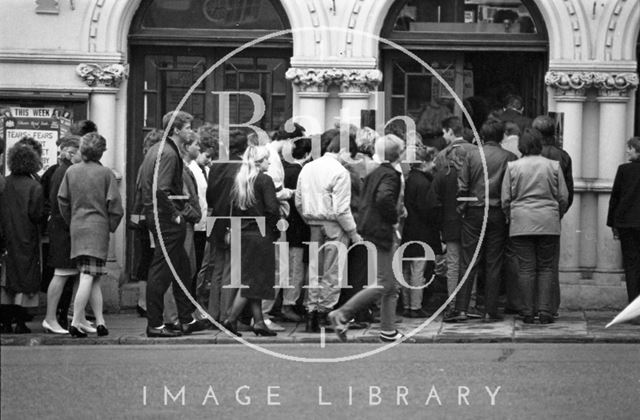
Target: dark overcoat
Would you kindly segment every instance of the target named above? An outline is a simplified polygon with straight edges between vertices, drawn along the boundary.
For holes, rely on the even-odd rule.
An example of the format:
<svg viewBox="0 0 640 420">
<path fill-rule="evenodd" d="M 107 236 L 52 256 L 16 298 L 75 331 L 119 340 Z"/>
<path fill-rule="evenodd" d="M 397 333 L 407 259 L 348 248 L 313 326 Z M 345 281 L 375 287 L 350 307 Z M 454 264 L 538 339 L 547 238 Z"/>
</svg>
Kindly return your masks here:
<svg viewBox="0 0 640 420">
<path fill-rule="evenodd" d="M 50 211 L 51 217 L 48 224 L 49 238 L 50 243 L 48 261 L 49 266 L 55 268 L 75 268 L 75 264 L 71 261 L 70 255 L 71 249 L 71 238 L 68 226 L 60 213 L 57 196 L 63 178 L 67 170 L 71 165 L 70 161 L 63 160 L 56 168 L 54 172 L 49 179 L 49 197 L 47 201 L 50 205 Z"/>
<path fill-rule="evenodd" d="M 439 212 L 435 207 L 432 190 L 432 175 L 412 168 L 407 179 L 405 187 L 404 204 L 408 214 L 403 229 L 402 242 L 418 241 L 428 244 L 436 254 L 441 254 L 442 252 L 438 228 L 439 222 Z M 425 256 L 423 248 L 418 244 L 410 244 L 404 252 L 404 256 L 413 258 Z"/>
<path fill-rule="evenodd" d="M 241 240 L 241 284 L 249 287 L 241 289 L 241 296 L 250 299 L 274 299 L 275 295 L 274 285 L 275 281 L 275 251 L 274 242 L 277 238 L 278 232 L 275 227 L 279 217 L 279 203 L 276 197 L 275 187 L 272 178 L 262 172 L 255 178 L 254 189 L 255 202 L 253 206 L 243 211 L 234 205 L 233 217 L 264 217 L 265 223 L 265 236 L 261 233 L 256 221 L 250 218 L 242 219 Z"/>
<path fill-rule="evenodd" d="M 6 262 L 6 288 L 9 292 L 30 294 L 40 291 L 41 270 L 40 259 L 40 226 L 44 218 L 44 199 L 42 185 L 30 175 L 20 175 L 12 174 L 7 177 L 4 191 L 0 197 L 0 207 L 2 227 L 6 240 L 7 257 Z"/>
</svg>

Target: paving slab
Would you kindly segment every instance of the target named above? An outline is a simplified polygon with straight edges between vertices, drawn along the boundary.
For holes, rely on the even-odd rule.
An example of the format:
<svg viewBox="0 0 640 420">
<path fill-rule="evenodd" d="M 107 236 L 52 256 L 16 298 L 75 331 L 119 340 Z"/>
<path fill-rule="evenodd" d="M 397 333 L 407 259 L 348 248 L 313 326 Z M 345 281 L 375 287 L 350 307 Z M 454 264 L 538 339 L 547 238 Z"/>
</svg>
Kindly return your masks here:
<svg viewBox="0 0 640 420">
<path fill-rule="evenodd" d="M 499 342 L 512 341 L 513 337 L 514 319 L 511 317 L 506 317 L 503 321 L 491 323 L 485 323 L 480 320 L 470 320 L 460 323 L 442 323 L 442 327 L 435 339 L 436 342 Z"/>
<path fill-rule="evenodd" d="M 617 315 L 617 312 L 586 312 L 585 315 L 587 319 L 587 330 L 589 335 L 596 342 L 640 342 L 640 325 L 629 323 L 617 324 L 609 328 L 605 328 L 608 323 Z"/>
<path fill-rule="evenodd" d="M 519 342 L 579 342 L 640 343 L 640 325 L 630 324 L 622 324 L 606 329 L 605 325 L 613 319 L 617 312 L 611 311 L 575 311 L 560 313 L 560 317 L 555 323 L 546 325 L 534 324 L 524 324 L 521 319 L 507 316 L 504 321 L 493 323 L 483 323 L 477 320 L 451 324 L 442 323 L 441 316 L 416 333 L 409 342 L 418 343 L 466 343 Z M 125 344 L 144 345 L 167 344 L 190 345 L 237 344 L 237 340 L 218 330 L 201 331 L 187 336 L 168 339 L 146 337 L 146 319 L 138 317 L 134 312 L 107 314 L 106 320 L 110 333 L 108 337 L 97 337 L 93 335 L 83 339 L 73 338 L 67 335 L 46 334 L 41 325 L 42 316 L 27 324 L 32 329 L 32 334 L 0 334 L 0 345 L 5 346 L 78 345 L 112 345 Z M 245 340 L 258 344 L 289 343 L 316 343 L 320 346 L 323 339 L 325 343 L 339 343 L 339 339 L 330 328 L 326 328 L 324 337 L 319 333 L 305 333 L 305 323 L 277 322 L 286 328 L 275 337 L 257 337 L 250 331 L 241 331 Z M 348 341 L 354 343 L 379 343 L 379 333 L 380 323 L 361 329 L 350 329 L 348 333 Z M 406 334 L 421 326 L 426 319 L 400 318 L 396 326 L 401 331 Z"/>
</svg>

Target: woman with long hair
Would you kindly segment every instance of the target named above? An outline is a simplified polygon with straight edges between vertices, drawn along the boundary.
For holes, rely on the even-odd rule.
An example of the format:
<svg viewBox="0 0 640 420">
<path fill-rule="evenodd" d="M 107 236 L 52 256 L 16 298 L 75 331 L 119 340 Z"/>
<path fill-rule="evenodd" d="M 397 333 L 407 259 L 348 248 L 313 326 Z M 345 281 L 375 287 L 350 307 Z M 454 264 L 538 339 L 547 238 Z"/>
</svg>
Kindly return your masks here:
<svg viewBox="0 0 640 420">
<path fill-rule="evenodd" d="M 223 322 L 223 326 L 233 334 L 240 336 L 236 327 L 238 318 L 246 305 L 250 305 L 254 321 L 252 330 L 256 335 L 275 336 L 276 332 L 269 329 L 264 322 L 261 306 L 262 299 L 272 299 L 275 276 L 274 242 L 277 237 L 276 225 L 279 215 L 279 206 L 272 178 L 265 174 L 269 167 L 269 150 L 264 146 L 249 146 L 243 156 L 242 165 L 236 176 L 232 194 L 232 217 L 241 217 L 241 279 L 242 287 L 236 297 L 227 319 Z M 259 218 L 264 218 L 265 224 L 258 223 Z M 260 224 L 264 229 L 260 230 Z"/>
<path fill-rule="evenodd" d="M 61 215 L 70 227 L 71 243 L 71 257 L 75 262 L 80 273 L 79 283 L 74 302 L 74 313 L 69 332 L 73 337 L 86 337 L 88 332 L 94 332 L 84 324 L 86 303 L 90 301 L 96 320 L 98 336 L 108 335 L 102 311 L 103 303 L 100 282 L 101 276 L 106 275 L 106 261 L 108 254 L 110 232 L 115 232 L 123 215 L 122 201 L 113 172 L 99 162 L 106 148 L 106 139 L 97 133 L 90 133 L 83 136 L 80 143 L 81 162 L 71 166 L 64 175 L 58 194 L 58 203 Z"/>
</svg>

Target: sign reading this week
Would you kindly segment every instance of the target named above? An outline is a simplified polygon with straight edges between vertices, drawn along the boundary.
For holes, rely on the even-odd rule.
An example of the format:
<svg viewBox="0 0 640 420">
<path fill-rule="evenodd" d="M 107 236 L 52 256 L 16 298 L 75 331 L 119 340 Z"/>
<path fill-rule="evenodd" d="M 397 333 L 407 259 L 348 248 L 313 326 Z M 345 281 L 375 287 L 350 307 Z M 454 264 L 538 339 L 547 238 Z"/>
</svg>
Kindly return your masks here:
<svg viewBox="0 0 640 420">
<path fill-rule="evenodd" d="M 57 162 L 57 148 L 56 144 L 61 133 L 61 127 L 66 128 L 70 122 L 69 115 L 61 115 L 61 109 L 42 107 L 43 108 L 29 107 L 10 107 L 3 110 L 4 128 L 4 137 L 6 144 L 6 151 L 10 150 L 19 140 L 26 136 L 31 137 L 37 141 L 42 145 L 42 168 L 41 173 L 45 171 Z M 5 153 L 5 172 L 9 174 L 9 169 L 6 163 L 7 153 Z"/>
</svg>

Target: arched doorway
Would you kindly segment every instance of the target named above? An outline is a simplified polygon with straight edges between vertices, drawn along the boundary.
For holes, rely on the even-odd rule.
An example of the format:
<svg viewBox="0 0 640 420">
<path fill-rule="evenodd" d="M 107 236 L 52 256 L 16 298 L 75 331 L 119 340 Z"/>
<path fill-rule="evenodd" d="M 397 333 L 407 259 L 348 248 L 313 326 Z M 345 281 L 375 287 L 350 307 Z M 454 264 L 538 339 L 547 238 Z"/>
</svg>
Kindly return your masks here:
<svg viewBox="0 0 640 420">
<path fill-rule="evenodd" d="M 467 108 L 473 110 L 473 121 L 478 127 L 492 110 L 501 109 L 508 94 L 522 96 L 526 114 L 532 117 L 546 112 L 546 93 L 544 77 L 548 67 L 548 42 L 546 29 L 542 17 L 532 0 L 399 0 L 390 8 L 381 35 L 412 51 L 436 69 L 454 89 L 460 98 L 469 99 Z M 452 113 L 461 114 L 446 91 L 420 64 L 398 51 L 382 45 L 383 70 L 385 75 L 384 89 L 386 101 L 385 112 L 388 117 L 407 115 L 417 119 L 428 108 L 448 108 Z M 434 133 L 426 132 L 426 136 L 439 134 L 439 127 L 433 127 Z"/>
<path fill-rule="evenodd" d="M 132 22 L 128 37 L 130 70 L 127 123 L 127 196 L 131 203 L 137 172 L 142 160 L 142 144 L 145 134 L 155 128 L 162 128 L 162 116 L 175 108 L 192 85 L 207 69 L 234 49 L 261 36 L 291 27 L 279 0 L 142 0 Z M 194 115 L 193 127 L 197 128 L 204 123 L 218 124 L 218 97 L 213 91 L 248 91 L 256 93 L 265 101 L 266 111 L 261 121 L 255 124 L 268 131 L 274 129 L 292 114 L 292 86 L 284 77 L 292 55 L 292 36 L 282 36 L 243 51 L 227 61 L 208 76 L 193 93 L 182 109 Z M 244 95 L 231 95 L 230 100 L 230 123 L 247 123 L 253 114 L 253 103 Z M 128 268 L 132 252 L 127 252 Z M 131 238 L 126 241 L 131 246 Z"/>
</svg>

